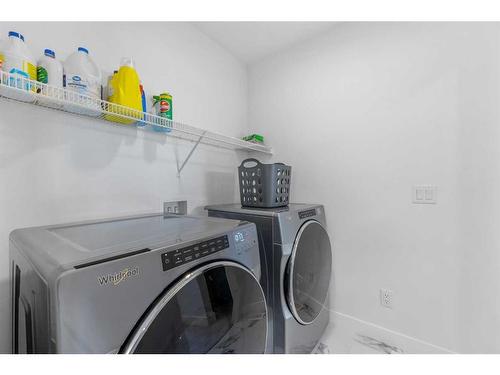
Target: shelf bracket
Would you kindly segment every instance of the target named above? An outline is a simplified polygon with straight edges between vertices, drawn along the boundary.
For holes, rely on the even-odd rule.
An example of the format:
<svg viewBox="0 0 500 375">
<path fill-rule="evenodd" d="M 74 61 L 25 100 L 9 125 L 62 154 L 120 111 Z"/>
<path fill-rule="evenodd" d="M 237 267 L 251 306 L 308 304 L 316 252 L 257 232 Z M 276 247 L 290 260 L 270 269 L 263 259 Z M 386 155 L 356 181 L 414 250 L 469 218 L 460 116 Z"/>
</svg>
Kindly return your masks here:
<svg viewBox="0 0 500 375">
<path fill-rule="evenodd" d="M 206 132 L 207 131 L 203 131 L 202 135 L 201 135 L 192 148 L 183 162 L 180 167 L 178 165 L 177 170 L 178 170 L 177 177 L 179 177 L 181 176 L 181 172 L 187 163 L 198 146 L 202 140 Z"/>
</svg>

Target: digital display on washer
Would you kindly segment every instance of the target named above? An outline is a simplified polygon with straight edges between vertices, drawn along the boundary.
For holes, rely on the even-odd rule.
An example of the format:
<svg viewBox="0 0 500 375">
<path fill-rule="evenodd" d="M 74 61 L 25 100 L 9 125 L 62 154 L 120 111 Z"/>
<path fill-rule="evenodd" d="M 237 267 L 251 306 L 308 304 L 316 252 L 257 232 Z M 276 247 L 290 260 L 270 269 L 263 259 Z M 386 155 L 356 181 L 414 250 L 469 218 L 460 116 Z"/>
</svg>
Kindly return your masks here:
<svg viewBox="0 0 500 375">
<path fill-rule="evenodd" d="M 302 211 L 298 213 L 299 217 L 299 219 L 303 219 L 308 217 L 312 217 L 316 215 L 316 209 L 312 209 L 308 210 Z"/>
<path fill-rule="evenodd" d="M 166 271 L 176 267 L 204 257 L 222 250 L 228 248 L 229 244 L 227 235 L 225 235 L 220 237 L 179 249 L 169 251 L 161 254 L 161 256 L 163 271 Z"/>
<path fill-rule="evenodd" d="M 234 236 L 235 242 L 238 243 L 244 242 L 245 240 L 244 234 L 241 232 L 236 232 Z"/>
</svg>

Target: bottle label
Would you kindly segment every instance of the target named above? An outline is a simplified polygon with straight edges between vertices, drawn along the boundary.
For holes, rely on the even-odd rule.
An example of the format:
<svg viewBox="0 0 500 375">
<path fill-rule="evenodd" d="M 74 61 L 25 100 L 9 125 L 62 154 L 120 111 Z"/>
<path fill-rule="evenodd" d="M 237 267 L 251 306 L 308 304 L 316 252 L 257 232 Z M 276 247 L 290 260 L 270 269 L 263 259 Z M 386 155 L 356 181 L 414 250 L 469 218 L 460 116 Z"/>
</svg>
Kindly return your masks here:
<svg viewBox="0 0 500 375">
<path fill-rule="evenodd" d="M 36 66 L 27 61 L 24 61 L 23 64 L 23 71 L 25 71 L 28 75 L 30 80 L 34 80 L 34 82 L 37 78 L 37 71 Z"/>
<path fill-rule="evenodd" d="M 168 101 L 164 100 L 163 100 L 161 101 L 160 102 L 160 113 L 164 114 L 168 112 L 170 109 L 170 105 Z"/>
<path fill-rule="evenodd" d="M 46 84 L 48 83 L 48 73 L 46 69 L 42 66 L 38 66 L 37 69 L 37 81 Z"/>
<path fill-rule="evenodd" d="M 158 96 L 158 100 L 155 104 L 157 115 L 168 119 L 171 120 L 173 119 L 172 112 L 172 97 L 168 94 L 162 94 Z"/>
<path fill-rule="evenodd" d="M 100 85 L 98 81 L 94 79 L 88 78 L 83 77 L 77 74 L 67 73 L 65 77 L 66 77 L 66 81 L 65 85 L 67 88 L 77 92 L 83 95 L 93 96 L 100 99 L 101 92 Z"/>
</svg>

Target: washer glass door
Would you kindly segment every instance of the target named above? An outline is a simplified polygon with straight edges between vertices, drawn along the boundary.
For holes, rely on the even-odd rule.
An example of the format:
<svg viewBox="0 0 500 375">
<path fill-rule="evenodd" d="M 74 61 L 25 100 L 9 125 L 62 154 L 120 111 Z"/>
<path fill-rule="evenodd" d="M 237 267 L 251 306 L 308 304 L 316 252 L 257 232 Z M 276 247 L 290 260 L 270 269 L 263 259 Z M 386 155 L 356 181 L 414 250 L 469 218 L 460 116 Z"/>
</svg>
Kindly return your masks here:
<svg viewBox="0 0 500 375">
<path fill-rule="evenodd" d="M 174 285 L 162 294 L 141 320 L 122 350 L 125 353 L 265 353 L 267 330 L 267 313 L 264 295 L 259 282 L 250 271 L 237 263 L 226 261 L 219 261 L 201 267 L 187 274 Z"/>
<path fill-rule="evenodd" d="M 302 324 L 311 324 L 323 309 L 327 298 L 331 276 L 332 258 L 331 247 L 328 235 L 325 229 L 316 220 L 311 220 L 303 224 L 296 236 L 291 256 L 288 264 L 285 285 L 289 308 L 297 321 Z"/>
</svg>

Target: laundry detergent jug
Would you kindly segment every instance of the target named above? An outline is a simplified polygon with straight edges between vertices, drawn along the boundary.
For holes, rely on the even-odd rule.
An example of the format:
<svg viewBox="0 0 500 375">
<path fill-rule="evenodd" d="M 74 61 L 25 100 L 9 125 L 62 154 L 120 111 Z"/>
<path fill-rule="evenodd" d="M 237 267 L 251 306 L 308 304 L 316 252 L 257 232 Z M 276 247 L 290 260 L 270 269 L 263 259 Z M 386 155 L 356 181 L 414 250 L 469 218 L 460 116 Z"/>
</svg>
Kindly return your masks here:
<svg viewBox="0 0 500 375">
<path fill-rule="evenodd" d="M 40 103 L 53 108 L 60 108 L 61 104 L 60 100 L 64 98 L 62 90 L 63 86 L 63 67 L 60 61 L 56 59 L 55 52 L 49 49 L 44 49 L 44 55 L 38 60 L 37 69 L 37 81 L 44 85 L 39 85 L 39 92 L 42 96 L 38 98 Z"/>
<path fill-rule="evenodd" d="M 2 82 L 13 88 L 2 86 L 0 89 L 0 94 L 7 97 L 18 100 L 32 103 L 35 99 L 34 93 L 35 87 L 34 83 L 29 81 L 36 81 L 36 66 L 34 58 L 27 46 L 23 35 L 11 30 L 8 34 L 8 39 L 4 44 L 0 52 L 1 70 L 6 74 L 2 74 Z"/>
<path fill-rule="evenodd" d="M 90 58 L 88 49 L 80 46 L 77 51 L 70 55 L 66 60 L 63 67 L 64 73 L 64 85 L 67 92 L 65 100 L 66 100 L 65 109 L 77 113 L 97 116 L 101 114 L 101 74 L 100 70 L 93 60 Z"/>
<path fill-rule="evenodd" d="M 134 66 L 132 58 L 123 58 L 121 62 L 119 70 L 110 77 L 108 84 L 108 100 L 111 104 L 108 105 L 108 112 L 119 114 L 121 116 L 117 116 L 110 114 L 106 114 L 105 118 L 111 121 L 124 124 L 132 124 L 143 118 L 143 103 L 139 76 Z"/>
</svg>

